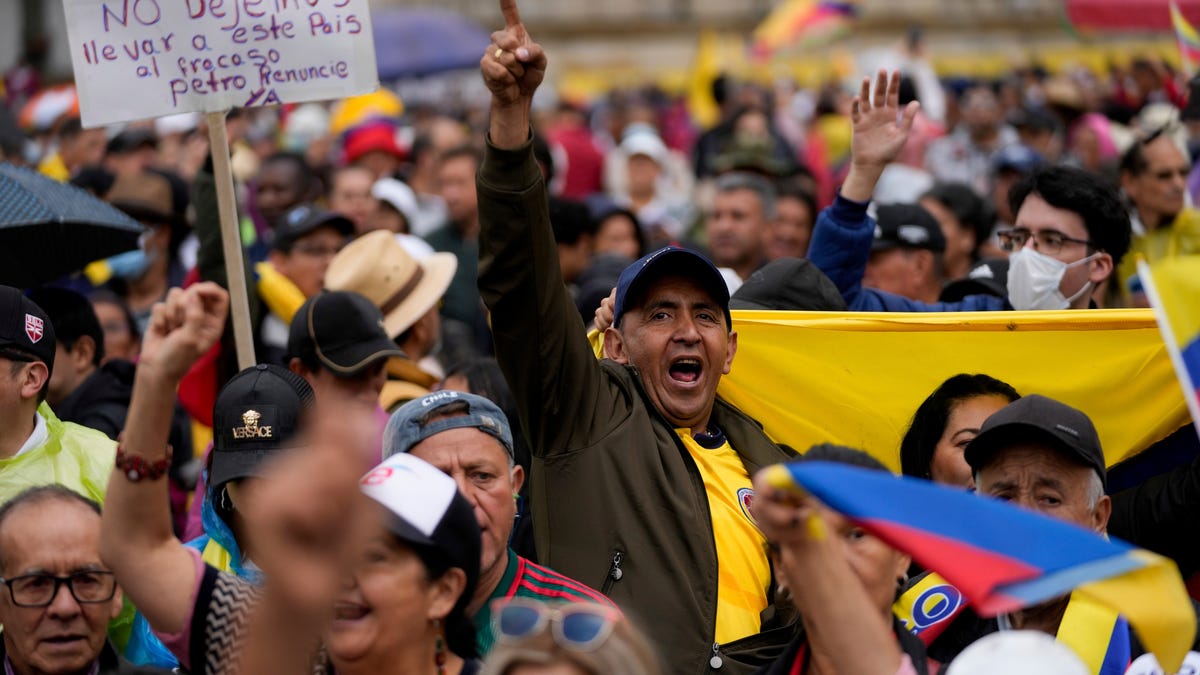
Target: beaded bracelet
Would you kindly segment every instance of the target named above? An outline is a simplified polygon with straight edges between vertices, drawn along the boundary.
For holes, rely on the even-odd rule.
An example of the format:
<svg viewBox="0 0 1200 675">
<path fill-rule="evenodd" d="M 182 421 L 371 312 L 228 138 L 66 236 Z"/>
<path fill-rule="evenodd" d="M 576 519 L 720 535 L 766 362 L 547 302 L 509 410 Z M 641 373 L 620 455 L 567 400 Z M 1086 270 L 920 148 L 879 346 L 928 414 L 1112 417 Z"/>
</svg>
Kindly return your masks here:
<svg viewBox="0 0 1200 675">
<path fill-rule="evenodd" d="M 131 455 L 124 452 L 123 433 L 118 436 L 118 446 L 115 461 L 115 465 L 130 482 L 139 482 L 145 479 L 157 480 L 165 475 L 171 464 L 172 448 L 168 444 L 166 456 L 158 460 L 151 462 L 139 455 Z"/>
</svg>

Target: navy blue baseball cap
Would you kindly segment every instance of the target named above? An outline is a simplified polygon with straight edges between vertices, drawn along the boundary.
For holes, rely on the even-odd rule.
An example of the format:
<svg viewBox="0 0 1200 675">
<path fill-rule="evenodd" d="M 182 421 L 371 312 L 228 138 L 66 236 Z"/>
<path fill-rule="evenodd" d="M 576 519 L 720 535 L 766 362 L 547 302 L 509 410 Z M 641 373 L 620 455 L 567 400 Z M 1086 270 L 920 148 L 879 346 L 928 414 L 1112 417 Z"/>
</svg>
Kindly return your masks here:
<svg viewBox="0 0 1200 675">
<path fill-rule="evenodd" d="M 1014 171 L 1022 175 L 1026 175 L 1032 172 L 1044 163 L 1043 157 L 1037 152 L 1022 144 L 1011 144 L 1000 149 L 992 156 L 992 167 L 994 172 L 1007 171 Z"/>
<path fill-rule="evenodd" d="M 721 274 L 709 259 L 697 252 L 674 246 L 668 246 L 650 253 L 628 266 L 621 274 L 617 283 L 613 325 L 618 327 L 626 309 L 636 305 L 645 294 L 648 284 L 669 275 L 683 276 L 694 280 L 707 290 L 718 303 L 724 313 L 727 329 L 732 327 L 729 305 L 730 297 L 728 288 Z"/>
</svg>

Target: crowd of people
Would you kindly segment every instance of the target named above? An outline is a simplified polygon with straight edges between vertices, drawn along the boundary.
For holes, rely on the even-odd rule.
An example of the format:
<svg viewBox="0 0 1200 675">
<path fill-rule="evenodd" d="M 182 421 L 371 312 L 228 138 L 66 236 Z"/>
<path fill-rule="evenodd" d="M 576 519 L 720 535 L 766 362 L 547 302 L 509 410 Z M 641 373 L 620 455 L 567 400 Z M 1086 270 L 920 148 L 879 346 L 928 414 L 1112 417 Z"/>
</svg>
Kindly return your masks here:
<svg viewBox="0 0 1200 675">
<path fill-rule="evenodd" d="M 937 631 L 912 630 L 929 579 L 938 575 L 814 498 L 768 484 L 761 470 L 785 462 L 828 461 L 886 473 L 879 455 L 895 455 L 904 475 L 989 496 L 1170 557 L 1186 579 L 1200 572 L 1200 452 L 1194 432 L 1174 435 L 1183 457 L 1124 490 L 1110 489 L 1102 440 L 1085 412 L 978 372 L 914 385 L 925 397 L 896 449 L 781 445 L 717 391 L 738 356 L 737 309 L 914 312 L 1059 310 L 1148 305 L 1134 261 L 1199 254 L 1200 90 L 1157 61 L 1139 58 L 1106 76 L 1021 69 L 998 81 L 939 81 L 916 50 L 901 69 L 810 92 L 783 82 L 772 89 L 722 76 L 712 84 L 723 118 L 711 129 L 696 129 L 680 100 L 655 91 L 616 91 L 601 101 L 534 104 L 550 61 L 522 23 L 514 0 L 500 0 L 504 21 L 479 61 L 490 99 L 484 109 L 403 108 L 386 90 L 353 101 L 237 111 L 228 118 L 256 366 L 238 370 L 213 164 L 202 117 L 185 115 L 114 129 L 84 129 L 69 103 L 0 132 L 2 158 L 93 193 L 143 225 L 137 248 L 30 290 L 0 286 L 0 585 L 4 667 L 17 675 L 264 672 L 543 675 L 746 673 L 801 674 L 1152 672 L 1157 665 L 1125 623 L 1088 623 L 1094 609 L 1073 594 L 990 618 L 965 605 L 943 615 Z M 1081 644 L 1120 655 L 1096 670 L 1078 660 Z M 1186 662 L 1200 668 L 1200 639 Z"/>
</svg>

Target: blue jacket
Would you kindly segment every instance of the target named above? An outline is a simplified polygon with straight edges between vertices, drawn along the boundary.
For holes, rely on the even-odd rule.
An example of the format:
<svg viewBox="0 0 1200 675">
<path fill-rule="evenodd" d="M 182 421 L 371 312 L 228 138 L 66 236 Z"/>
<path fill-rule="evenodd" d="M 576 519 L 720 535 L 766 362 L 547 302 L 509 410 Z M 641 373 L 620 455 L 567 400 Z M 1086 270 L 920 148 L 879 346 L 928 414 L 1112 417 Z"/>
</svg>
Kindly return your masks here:
<svg viewBox="0 0 1200 675">
<path fill-rule="evenodd" d="M 988 295 L 971 295 L 958 302 L 925 303 L 873 288 L 863 288 L 862 281 L 874 238 L 876 222 L 867 215 L 867 204 L 853 201 L 838 195 L 832 205 L 822 210 L 817 219 L 811 239 L 807 258 L 833 281 L 851 311 L 898 312 L 936 312 L 1012 310 L 1007 300 Z"/>
</svg>

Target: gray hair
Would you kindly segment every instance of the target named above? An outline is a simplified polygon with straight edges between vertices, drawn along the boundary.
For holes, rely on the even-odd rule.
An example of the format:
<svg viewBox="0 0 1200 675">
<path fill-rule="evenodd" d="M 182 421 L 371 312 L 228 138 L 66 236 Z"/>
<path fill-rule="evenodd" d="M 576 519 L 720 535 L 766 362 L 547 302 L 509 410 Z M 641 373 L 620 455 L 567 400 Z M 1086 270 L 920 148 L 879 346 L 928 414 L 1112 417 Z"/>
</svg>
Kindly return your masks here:
<svg viewBox="0 0 1200 675">
<path fill-rule="evenodd" d="M 748 190 L 755 193 L 761 206 L 764 219 L 771 220 L 776 216 L 776 190 L 770 181 L 756 174 L 738 171 L 720 175 L 715 182 L 715 188 L 718 194 L 740 190 Z"/>
</svg>

